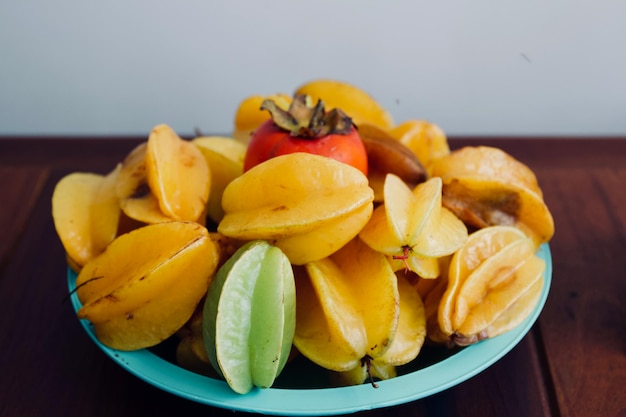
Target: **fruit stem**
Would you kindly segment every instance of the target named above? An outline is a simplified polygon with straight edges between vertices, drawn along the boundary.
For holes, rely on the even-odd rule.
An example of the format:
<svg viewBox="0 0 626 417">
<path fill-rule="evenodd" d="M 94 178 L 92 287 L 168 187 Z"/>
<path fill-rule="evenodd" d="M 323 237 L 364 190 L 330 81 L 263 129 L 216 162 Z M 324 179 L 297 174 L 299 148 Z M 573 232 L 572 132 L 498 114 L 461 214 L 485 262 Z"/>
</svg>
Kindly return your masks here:
<svg viewBox="0 0 626 417">
<path fill-rule="evenodd" d="M 397 260 L 402 260 L 405 266 L 405 273 L 411 270 L 408 263 L 408 259 L 411 251 L 411 247 L 407 245 L 406 245 L 402 247 L 403 253 L 403 255 L 396 255 L 392 256 L 392 259 Z"/>
<path fill-rule="evenodd" d="M 371 364 L 372 358 L 368 355 L 367 355 L 361 359 L 361 365 L 366 367 L 366 371 L 368 376 L 369 381 L 373 388 L 378 388 L 379 386 L 375 381 L 371 371 Z"/>
</svg>

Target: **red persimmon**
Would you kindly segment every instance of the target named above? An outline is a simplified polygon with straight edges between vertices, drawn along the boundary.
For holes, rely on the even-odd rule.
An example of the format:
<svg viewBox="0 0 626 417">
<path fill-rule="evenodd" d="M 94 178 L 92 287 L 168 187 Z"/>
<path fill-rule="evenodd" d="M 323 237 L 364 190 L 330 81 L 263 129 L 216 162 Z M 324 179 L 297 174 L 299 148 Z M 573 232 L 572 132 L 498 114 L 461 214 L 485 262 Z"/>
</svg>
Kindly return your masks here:
<svg viewBox="0 0 626 417">
<path fill-rule="evenodd" d="M 318 102 L 316 106 L 311 106 L 307 96 L 295 96 L 291 106 L 287 111 L 281 109 L 270 100 L 264 102 L 261 108 L 270 111 L 272 117 L 261 125 L 253 134 L 249 143 L 244 162 L 244 172 L 268 159 L 290 153 L 303 152 L 329 157 L 353 166 L 367 175 L 368 165 L 366 149 L 358 132 L 349 117 L 339 109 L 333 109 L 326 113 L 322 100 Z"/>
</svg>

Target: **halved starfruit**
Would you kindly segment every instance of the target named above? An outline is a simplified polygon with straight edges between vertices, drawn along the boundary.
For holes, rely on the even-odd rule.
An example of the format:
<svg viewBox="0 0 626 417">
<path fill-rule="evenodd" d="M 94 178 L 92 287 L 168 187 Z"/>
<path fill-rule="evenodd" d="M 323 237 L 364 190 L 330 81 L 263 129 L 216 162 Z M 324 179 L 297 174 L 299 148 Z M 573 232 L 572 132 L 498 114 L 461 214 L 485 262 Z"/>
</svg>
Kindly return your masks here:
<svg viewBox="0 0 626 417">
<path fill-rule="evenodd" d="M 104 252 L 87 263 L 82 269 L 76 280 L 77 294 L 82 306 L 78 311 L 78 317 L 90 321 L 100 342 L 112 348 L 122 350 L 133 350 L 154 346 L 171 336 L 187 322 L 206 292 L 220 259 L 218 247 L 210 237 L 207 229 L 197 223 L 173 221 L 148 225 L 119 236 L 108 246 Z"/>
<path fill-rule="evenodd" d="M 459 345 L 468 345 L 483 339 L 494 337 L 507 331 L 521 323 L 530 313 L 538 301 L 544 281 L 545 262 L 536 254 L 534 241 L 518 229 L 510 226 L 491 226 L 472 233 L 465 244 L 453 255 L 448 273 L 448 284 L 439 304 L 438 319 L 441 332 L 453 343 Z"/>
<path fill-rule="evenodd" d="M 443 204 L 452 211 L 471 228 L 479 228 L 496 225 L 506 225 L 518 227 L 533 238 L 536 245 L 549 241 L 554 233 L 554 223 L 552 215 L 543 199 L 543 195 L 534 173 L 531 169 L 502 150 L 492 147 L 481 146 L 477 147 L 464 147 L 436 160 L 432 167 L 432 175 L 441 177 L 443 184 Z"/>
<path fill-rule="evenodd" d="M 283 251 L 294 265 L 300 265 L 327 257 L 356 236 L 370 218 L 373 208 L 373 193 L 364 174 L 356 168 L 326 157 L 305 153 L 294 153 L 276 157 L 254 167 L 230 183 L 223 192 L 222 204 L 225 214 L 218 226 L 218 231 L 225 236 L 241 240 L 252 240 L 261 239 L 269 241 Z"/>
</svg>

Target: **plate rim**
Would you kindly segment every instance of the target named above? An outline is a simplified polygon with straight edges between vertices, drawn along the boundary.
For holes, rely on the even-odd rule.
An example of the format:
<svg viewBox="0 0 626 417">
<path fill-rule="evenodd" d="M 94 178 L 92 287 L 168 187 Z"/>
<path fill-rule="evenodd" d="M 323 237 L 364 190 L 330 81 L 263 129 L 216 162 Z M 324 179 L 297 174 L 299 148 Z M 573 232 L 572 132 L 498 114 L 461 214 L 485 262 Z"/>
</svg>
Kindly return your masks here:
<svg viewBox="0 0 626 417">
<path fill-rule="evenodd" d="M 393 406 L 410 402 L 436 394 L 470 379 L 495 363 L 513 349 L 530 330 L 537 320 L 548 298 L 552 279 L 552 258 L 549 243 L 543 243 L 536 253 L 545 262 L 544 285 L 538 302 L 531 314 L 515 328 L 499 336 L 469 346 L 441 361 L 415 371 L 387 380 L 378 382 L 377 395 L 371 395 L 373 387 L 369 384 L 332 388 L 298 389 L 278 388 L 256 389 L 245 395 L 235 394 L 225 382 L 201 375 L 177 366 L 146 349 L 128 352 L 112 349 L 99 342 L 90 323 L 86 320 L 78 319 L 82 326 L 94 343 L 112 360 L 131 374 L 161 390 L 188 400 L 215 407 L 237 411 L 276 415 L 305 416 L 320 416 L 345 414 Z M 76 273 L 68 267 L 67 277 L 71 303 L 76 313 L 81 305 L 75 290 Z M 299 392 L 297 396 L 285 395 L 293 391 Z"/>
</svg>

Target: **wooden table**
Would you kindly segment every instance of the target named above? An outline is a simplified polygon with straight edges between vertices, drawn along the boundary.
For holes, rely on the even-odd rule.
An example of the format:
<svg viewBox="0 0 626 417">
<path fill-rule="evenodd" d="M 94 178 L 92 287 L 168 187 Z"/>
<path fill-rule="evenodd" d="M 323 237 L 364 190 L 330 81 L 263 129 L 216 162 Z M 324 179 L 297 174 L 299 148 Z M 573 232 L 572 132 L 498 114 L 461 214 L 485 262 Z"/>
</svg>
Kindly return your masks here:
<svg viewBox="0 0 626 417">
<path fill-rule="evenodd" d="M 363 416 L 558 416 L 626 416 L 626 138 L 450 138 L 451 148 L 480 144 L 500 147 L 535 170 L 556 223 L 556 233 L 551 243 L 554 270 L 551 292 L 542 314 L 530 333 L 507 355 L 485 371 L 454 388 L 412 403 L 357 414 Z M 143 138 L 0 138 L 0 298 L 0 416 L 137 416 L 141 415 L 230 416 L 233 412 L 213 408 L 164 393 L 123 370 L 103 354 L 85 334 L 66 299 L 66 266 L 63 250 L 55 232 L 51 216 L 51 194 L 58 179 L 72 171 L 106 172 Z"/>
</svg>

